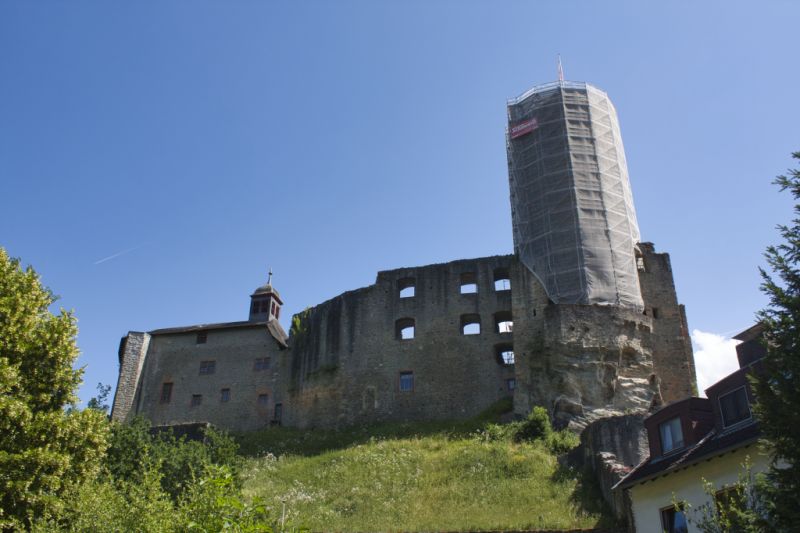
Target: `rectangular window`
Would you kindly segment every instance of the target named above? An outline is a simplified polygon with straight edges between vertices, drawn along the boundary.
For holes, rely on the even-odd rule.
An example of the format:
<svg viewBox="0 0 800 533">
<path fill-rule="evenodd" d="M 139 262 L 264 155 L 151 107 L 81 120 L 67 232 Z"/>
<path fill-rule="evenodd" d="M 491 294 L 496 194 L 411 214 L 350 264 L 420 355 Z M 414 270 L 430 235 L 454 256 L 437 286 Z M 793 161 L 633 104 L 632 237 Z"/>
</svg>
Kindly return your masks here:
<svg viewBox="0 0 800 533">
<path fill-rule="evenodd" d="M 196 340 L 196 344 L 205 344 L 207 341 L 207 332 L 203 331 L 197 333 Z"/>
<path fill-rule="evenodd" d="M 414 376 L 413 372 L 409 371 L 407 372 L 401 372 L 399 378 L 399 390 L 402 392 L 410 392 L 414 390 Z"/>
<path fill-rule="evenodd" d="M 274 407 L 274 416 L 273 418 L 279 425 L 282 419 L 282 404 L 280 403 L 276 403 Z"/>
<path fill-rule="evenodd" d="M 674 450 L 681 449 L 684 445 L 680 416 L 659 424 L 659 426 L 662 448 L 662 453 L 666 454 Z"/>
<path fill-rule="evenodd" d="M 230 389 L 228 388 L 223 388 L 225 389 L 221 389 L 220 400 L 221 403 L 226 403 L 230 401 Z"/>
<path fill-rule="evenodd" d="M 727 427 L 742 421 L 749 419 L 751 415 L 745 387 L 744 386 L 720 396 L 719 399 L 723 422 L 723 426 Z"/>
<path fill-rule="evenodd" d="M 515 385 L 516 383 L 514 378 L 511 378 L 506 380 L 507 389 L 508 391 L 512 391 L 515 389 Z"/>
<path fill-rule="evenodd" d="M 260 406 L 264 406 L 268 405 L 269 401 L 269 395 L 267 394 L 259 394 L 258 397 L 258 403 Z"/>
<path fill-rule="evenodd" d="M 215 363 L 214 359 L 209 361 L 201 361 L 200 365 L 199 374 L 202 375 L 209 375 L 215 373 Z"/>
<path fill-rule="evenodd" d="M 160 403 L 170 403 L 173 386 L 173 383 L 167 382 L 162 384 L 162 389 L 161 394 Z"/>
<path fill-rule="evenodd" d="M 202 395 L 198 394 L 193 394 L 195 395 L 192 395 L 190 406 L 192 407 L 196 407 L 201 405 L 202 403 Z"/>
<path fill-rule="evenodd" d="M 266 370 L 270 368 L 270 357 L 264 357 L 262 358 L 257 358 L 254 360 L 254 364 L 253 371 L 262 371 Z"/>
<path fill-rule="evenodd" d="M 688 533 L 688 523 L 684 511 L 681 509 L 676 509 L 674 505 L 663 509 L 661 509 L 661 515 L 662 529 L 667 533 Z"/>
</svg>

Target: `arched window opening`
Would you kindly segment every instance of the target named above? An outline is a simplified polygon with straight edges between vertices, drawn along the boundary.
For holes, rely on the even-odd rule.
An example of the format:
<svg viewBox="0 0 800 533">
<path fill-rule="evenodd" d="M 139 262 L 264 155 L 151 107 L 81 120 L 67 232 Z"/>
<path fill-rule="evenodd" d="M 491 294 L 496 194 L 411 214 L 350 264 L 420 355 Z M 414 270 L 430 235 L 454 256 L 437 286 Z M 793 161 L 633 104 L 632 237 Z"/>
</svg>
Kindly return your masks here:
<svg viewBox="0 0 800 533">
<path fill-rule="evenodd" d="M 513 324 L 512 315 L 511 311 L 500 311 L 494 314 L 495 326 L 495 332 L 503 334 L 508 333 L 512 333 L 513 328 Z"/>
<path fill-rule="evenodd" d="M 414 339 L 415 335 L 415 320 L 412 318 L 401 318 L 396 321 L 395 334 L 397 340 L 409 340 Z"/>
<path fill-rule="evenodd" d="M 511 366 L 515 364 L 515 356 L 512 344 L 500 344 L 495 346 L 495 354 L 497 363 L 503 366 Z"/>
<path fill-rule="evenodd" d="M 510 277 L 508 269 L 504 268 L 499 268 L 494 270 L 494 281 L 495 291 L 498 292 L 510 290 L 511 286 L 510 281 Z"/>
<path fill-rule="evenodd" d="M 464 315 L 461 315 L 461 320 L 460 320 L 462 335 L 475 335 L 480 334 L 480 316 L 476 314 L 468 314 Z"/>
<path fill-rule="evenodd" d="M 460 275 L 460 294 L 472 294 L 478 292 L 477 281 L 477 275 L 473 272 L 465 272 Z"/>
<path fill-rule="evenodd" d="M 415 278 L 411 277 L 399 279 L 397 283 L 399 296 L 401 298 L 411 298 L 415 296 Z"/>
</svg>

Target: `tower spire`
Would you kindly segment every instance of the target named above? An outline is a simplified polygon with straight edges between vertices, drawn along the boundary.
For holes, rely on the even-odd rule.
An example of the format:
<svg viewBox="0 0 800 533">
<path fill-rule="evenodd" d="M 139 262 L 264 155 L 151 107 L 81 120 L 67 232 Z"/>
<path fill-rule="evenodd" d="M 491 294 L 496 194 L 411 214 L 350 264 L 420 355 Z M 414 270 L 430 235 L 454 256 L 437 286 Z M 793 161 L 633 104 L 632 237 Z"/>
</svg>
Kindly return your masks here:
<svg viewBox="0 0 800 533">
<path fill-rule="evenodd" d="M 562 63 L 560 54 L 557 54 L 557 75 L 559 83 L 564 81 L 564 76 Z"/>
<path fill-rule="evenodd" d="M 268 278 L 267 285 L 271 285 L 271 281 L 273 273 L 271 268 L 270 266 L 268 273 Z"/>
</svg>

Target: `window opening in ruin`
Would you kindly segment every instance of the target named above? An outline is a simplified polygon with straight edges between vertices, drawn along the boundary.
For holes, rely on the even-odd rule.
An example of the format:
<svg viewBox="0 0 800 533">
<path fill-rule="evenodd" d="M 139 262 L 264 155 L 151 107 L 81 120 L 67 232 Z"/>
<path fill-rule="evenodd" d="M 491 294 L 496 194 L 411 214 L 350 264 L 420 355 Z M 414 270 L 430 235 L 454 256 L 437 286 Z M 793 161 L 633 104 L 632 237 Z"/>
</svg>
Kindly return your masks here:
<svg viewBox="0 0 800 533">
<path fill-rule="evenodd" d="M 515 357 L 513 348 L 513 344 L 499 344 L 495 346 L 495 350 L 496 360 L 498 364 L 505 366 L 510 366 L 515 364 Z"/>
<path fill-rule="evenodd" d="M 230 390 L 229 388 L 225 388 L 220 390 L 220 401 L 221 403 L 225 403 L 229 402 L 230 398 Z"/>
<path fill-rule="evenodd" d="M 415 295 L 415 278 L 408 277 L 401 279 L 397 281 L 399 297 L 402 298 L 413 298 Z"/>
<path fill-rule="evenodd" d="M 162 383 L 162 389 L 161 394 L 160 403 L 170 403 L 173 386 L 173 383 L 169 382 Z"/>
<path fill-rule="evenodd" d="M 512 315 L 511 311 L 500 311 L 494 314 L 495 328 L 495 332 L 503 334 L 508 333 L 512 333 L 513 328 L 513 324 Z"/>
<path fill-rule="evenodd" d="M 207 341 L 207 333 L 206 331 L 202 331 L 197 333 L 196 340 L 196 344 L 205 344 Z"/>
<path fill-rule="evenodd" d="M 680 417 L 676 417 L 660 424 L 659 429 L 662 447 L 662 453 L 665 454 L 681 448 L 684 446 L 681 423 Z"/>
<path fill-rule="evenodd" d="M 267 394 L 259 394 L 258 397 L 258 403 L 260 406 L 264 406 L 268 405 L 269 401 L 269 395 Z"/>
<path fill-rule="evenodd" d="M 196 407 L 202 404 L 202 395 L 198 394 L 193 394 L 191 399 L 190 406 L 192 407 Z"/>
<path fill-rule="evenodd" d="M 636 266 L 638 271 L 641 272 L 646 272 L 646 268 L 644 260 L 645 259 L 641 256 L 637 256 L 636 259 Z"/>
<path fill-rule="evenodd" d="M 264 357 L 262 358 L 257 358 L 254 360 L 254 364 L 253 371 L 262 371 L 266 370 L 270 368 L 270 357 Z"/>
<path fill-rule="evenodd" d="M 409 340 L 414 339 L 415 335 L 415 322 L 413 318 L 401 318 L 396 321 L 396 327 L 395 329 L 396 339 L 401 340 Z"/>
<path fill-rule="evenodd" d="M 274 407 L 273 422 L 278 425 L 281 425 L 282 417 L 282 403 L 276 403 Z"/>
<path fill-rule="evenodd" d="M 414 376 L 413 371 L 406 371 L 400 372 L 399 379 L 399 391 L 404 392 L 410 392 L 414 390 Z"/>
<path fill-rule="evenodd" d="M 461 320 L 460 320 L 462 335 L 475 335 L 480 334 L 481 330 L 480 323 L 480 316 L 476 314 L 466 314 L 461 316 Z"/>
<path fill-rule="evenodd" d="M 720 396 L 719 401 L 723 422 L 723 427 L 728 427 L 739 422 L 750 419 L 751 415 L 749 404 L 745 387 L 742 387 Z"/>
<path fill-rule="evenodd" d="M 506 386 L 508 391 L 513 391 L 515 388 L 516 382 L 514 378 L 508 378 L 510 379 L 506 379 Z"/>
<path fill-rule="evenodd" d="M 472 294 L 478 292 L 477 281 L 477 275 L 473 272 L 468 272 L 460 274 L 460 294 Z"/>
<path fill-rule="evenodd" d="M 202 375 L 209 375 L 215 373 L 215 363 L 214 359 L 209 361 L 201 361 L 200 365 L 199 374 Z"/>
<path fill-rule="evenodd" d="M 658 319 L 659 317 L 659 309 L 654 307 L 651 310 L 653 320 L 654 319 Z"/>
<path fill-rule="evenodd" d="M 510 277 L 507 269 L 496 269 L 494 272 L 494 279 L 495 291 L 498 292 L 510 290 Z"/>
</svg>

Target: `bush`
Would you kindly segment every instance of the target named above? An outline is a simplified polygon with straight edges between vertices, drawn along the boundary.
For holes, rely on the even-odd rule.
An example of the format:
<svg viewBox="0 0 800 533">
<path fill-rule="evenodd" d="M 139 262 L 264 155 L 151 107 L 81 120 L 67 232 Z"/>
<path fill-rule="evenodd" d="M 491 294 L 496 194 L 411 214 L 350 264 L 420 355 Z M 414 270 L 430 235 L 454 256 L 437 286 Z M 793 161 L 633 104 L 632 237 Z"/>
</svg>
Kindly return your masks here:
<svg viewBox="0 0 800 533">
<path fill-rule="evenodd" d="M 519 425 L 514 435 L 514 440 L 518 442 L 531 442 L 535 440 L 548 437 L 553 431 L 550 423 L 550 419 L 547 410 L 543 407 L 536 405 L 523 423 Z"/>
</svg>

